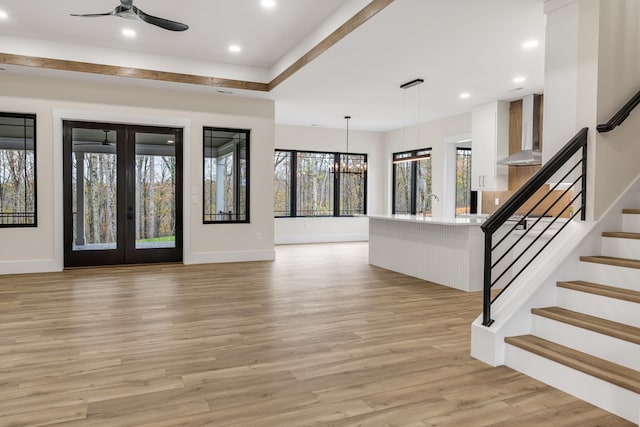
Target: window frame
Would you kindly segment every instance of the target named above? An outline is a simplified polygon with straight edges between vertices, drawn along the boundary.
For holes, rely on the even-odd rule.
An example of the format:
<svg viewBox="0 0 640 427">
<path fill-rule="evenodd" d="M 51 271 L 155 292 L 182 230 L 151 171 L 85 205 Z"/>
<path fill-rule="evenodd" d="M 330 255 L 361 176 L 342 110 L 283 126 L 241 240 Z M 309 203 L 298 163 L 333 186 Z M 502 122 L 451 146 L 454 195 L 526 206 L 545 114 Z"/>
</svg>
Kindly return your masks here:
<svg viewBox="0 0 640 427">
<path fill-rule="evenodd" d="M 203 224 L 245 224 L 250 223 L 250 147 L 251 129 L 231 128 L 211 126 L 203 126 L 203 143 L 202 141 L 203 153 L 202 190 L 202 218 Z M 206 174 L 205 176 L 207 159 L 206 152 L 206 131 L 221 131 L 239 133 L 245 134 L 246 148 L 246 160 L 245 173 L 246 177 L 245 194 L 245 202 L 246 212 L 245 219 L 239 220 L 206 220 L 206 215 L 212 215 L 205 212 L 206 204 L 206 193 L 205 188 Z M 234 169 L 233 173 L 234 177 L 234 183 L 239 183 L 241 180 L 241 173 L 240 169 L 241 160 L 241 156 L 237 155 L 238 147 L 234 148 Z M 234 196 L 234 205 L 237 207 L 241 205 L 241 185 L 235 185 L 233 190 Z"/>
<path fill-rule="evenodd" d="M 468 202 L 468 211 L 462 215 L 477 214 L 477 191 L 473 190 L 472 191 L 471 169 L 471 165 L 473 161 L 472 154 L 472 147 L 456 147 L 456 162 L 455 175 L 456 179 L 455 192 L 455 215 L 458 216 L 458 195 L 459 187 L 457 182 L 459 161 L 460 152 L 467 152 L 469 157 L 469 161 L 470 165 L 468 167 L 467 180 L 469 195 Z"/>
<path fill-rule="evenodd" d="M 417 165 L 420 160 L 428 158 L 432 160 L 432 148 L 430 147 L 392 153 L 392 214 L 397 214 L 396 202 L 397 182 L 396 172 L 398 163 L 397 161 L 411 162 L 410 183 L 410 188 L 409 213 L 402 212 L 403 215 L 416 215 L 417 209 L 417 191 L 418 169 Z"/>
<path fill-rule="evenodd" d="M 334 173 L 334 175 L 338 175 L 334 184 L 334 212 L 336 217 L 353 217 L 367 214 L 367 208 L 368 178 L 367 169 L 368 159 L 367 154 L 361 153 L 339 153 L 335 153 L 334 161 L 337 159 L 340 169 L 338 173 Z M 343 164 L 348 164 L 349 156 L 353 161 L 353 156 L 362 156 L 364 164 L 364 169 L 362 173 L 363 177 L 363 185 L 364 187 L 362 205 L 362 213 L 348 214 L 341 214 L 342 195 L 341 192 L 343 175 L 351 174 L 352 172 L 342 170 L 343 160 L 343 156 L 348 160 Z"/>
<path fill-rule="evenodd" d="M 0 112 L 0 117 L 15 118 L 26 120 L 29 119 L 33 120 L 33 197 L 33 222 L 29 223 L 20 223 L 4 224 L 0 220 L 0 228 L 36 228 L 38 225 L 38 216 L 37 203 L 38 199 L 37 170 L 37 115 L 34 113 L 24 113 Z M 25 153 L 32 150 L 22 149 Z M 23 129 L 28 126 L 23 125 Z"/>
<path fill-rule="evenodd" d="M 363 213 L 346 215 L 340 213 L 340 175 L 347 172 L 340 171 L 337 173 L 333 171 L 329 172 L 333 175 L 333 205 L 332 214 L 328 215 L 298 215 L 297 210 L 297 198 L 298 176 L 297 172 L 298 166 L 298 153 L 322 154 L 333 155 L 333 164 L 339 164 L 341 169 L 341 156 L 363 156 L 366 165 L 368 162 L 368 154 L 364 153 L 323 151 L 307 150 L 279 149 L 277 147 L 274 151 L 274 159 L 276 152 L 283 152 L 288 153 L 291 173 L 289 190 L 290 194 L 289 201 L 290 215 L 274 215 L 274 218 L 319 218 L 354 217 L 367 214 L 368 196 L 368 171 L 366 168 L 363 173 L 364 184 L 363 201 Z"/>
</svg>

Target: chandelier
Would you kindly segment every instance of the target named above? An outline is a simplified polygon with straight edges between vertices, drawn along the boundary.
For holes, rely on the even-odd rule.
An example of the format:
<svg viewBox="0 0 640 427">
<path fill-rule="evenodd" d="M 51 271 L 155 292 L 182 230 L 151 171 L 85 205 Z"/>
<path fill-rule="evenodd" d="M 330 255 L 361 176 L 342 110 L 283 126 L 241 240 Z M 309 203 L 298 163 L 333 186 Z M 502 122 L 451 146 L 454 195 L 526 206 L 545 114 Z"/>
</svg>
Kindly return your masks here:
<svg viewBox="0 0 640 427">
<path fill-rule="evenodd" d="M 340 161 L 336 161 L 331 169 L 331 173 L 363 174 L 367 171 L 367 165 L 366 161 L 358 159 L 353 160 L 349 150 L 349 121 L 352 116 L 345 116 L 346 124 L 346 153 L 342 154 L 339 154 Z"/>
</svg>

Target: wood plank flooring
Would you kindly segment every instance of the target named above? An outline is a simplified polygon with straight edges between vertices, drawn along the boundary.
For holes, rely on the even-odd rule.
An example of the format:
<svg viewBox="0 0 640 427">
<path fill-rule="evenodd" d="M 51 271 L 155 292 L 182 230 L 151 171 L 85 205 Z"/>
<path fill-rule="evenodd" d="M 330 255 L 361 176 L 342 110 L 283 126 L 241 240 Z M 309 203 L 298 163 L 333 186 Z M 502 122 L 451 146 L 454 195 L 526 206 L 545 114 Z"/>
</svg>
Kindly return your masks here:
<svg viewBox="0 0 640 427">
<path fill-rule="evenodd" d="M 469 356 L 470 324 L 481 310 L 481 293 L 465 293 L 367 265 L 366 243 L 278 247 L 276 262 L 187 266 L 175 265 L 120 267 L 72 270 L 59 273 L 0 277 L 0 426 L 62 425 L 67 426 L 341 426 L 628 426 L 632 424 L 510 369 L 489 367 Z"/>
</svg>

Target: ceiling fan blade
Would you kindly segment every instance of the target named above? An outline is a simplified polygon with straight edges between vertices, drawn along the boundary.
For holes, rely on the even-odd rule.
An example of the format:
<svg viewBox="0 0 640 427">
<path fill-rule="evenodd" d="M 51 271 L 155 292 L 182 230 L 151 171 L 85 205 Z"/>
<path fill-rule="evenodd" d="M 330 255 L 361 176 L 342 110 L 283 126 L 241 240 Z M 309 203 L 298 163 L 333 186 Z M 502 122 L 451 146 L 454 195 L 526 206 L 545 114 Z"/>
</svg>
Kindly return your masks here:
<svg viewBox="0 0 640 427">
<path fill-rule="evenodd" d="M 190 27 L 187 25 L 182 23 L 161 18 L 150 15 L 147 14 L 135 6 L 132 6 L 133 11 L 141 20 L 150 24 L 155 25 L 164 29 L 172 31 L 185 31 Z"/>
<path fill-rule="evenodd" d="M 80 17 L 96 17 L 109 16 L 115 14 L 112 12 L 106 12 L 108 13 L 92 14 L 70 14 L 71 16 Z"/>
</svg>

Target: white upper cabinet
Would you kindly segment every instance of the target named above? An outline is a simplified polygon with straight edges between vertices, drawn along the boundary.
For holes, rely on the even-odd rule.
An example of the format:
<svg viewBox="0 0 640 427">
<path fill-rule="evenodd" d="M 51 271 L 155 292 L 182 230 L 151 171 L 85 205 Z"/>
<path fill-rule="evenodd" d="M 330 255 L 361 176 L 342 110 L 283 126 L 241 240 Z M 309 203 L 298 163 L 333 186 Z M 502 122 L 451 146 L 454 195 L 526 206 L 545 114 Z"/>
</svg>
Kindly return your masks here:
<svg viewBox="0 0 640 427">
<path fill-rule="evenodd" d="M 482 191 L 503 191 L 508 189 L 508 167 L 504 165 L 498 165 L 497 161 L 508 156 L 509 120 L 509 103 L 505 101 L 496 101 L 475 107 L 472 112 L 472 189 Z"/>
</svg>

